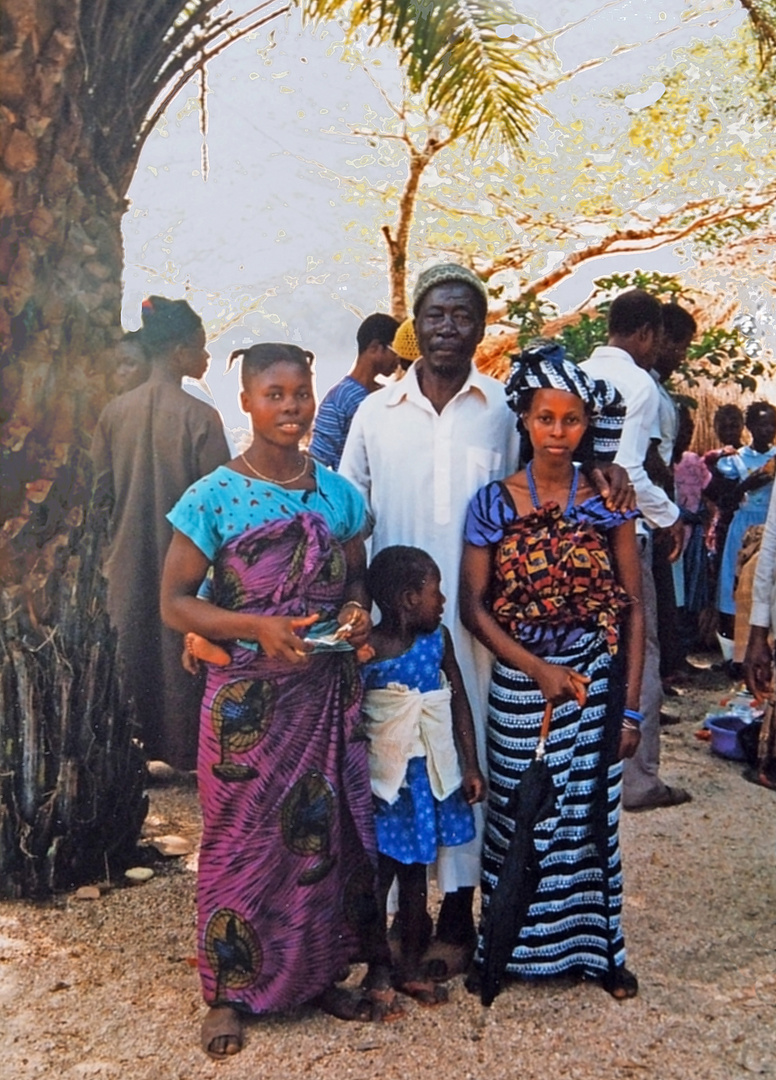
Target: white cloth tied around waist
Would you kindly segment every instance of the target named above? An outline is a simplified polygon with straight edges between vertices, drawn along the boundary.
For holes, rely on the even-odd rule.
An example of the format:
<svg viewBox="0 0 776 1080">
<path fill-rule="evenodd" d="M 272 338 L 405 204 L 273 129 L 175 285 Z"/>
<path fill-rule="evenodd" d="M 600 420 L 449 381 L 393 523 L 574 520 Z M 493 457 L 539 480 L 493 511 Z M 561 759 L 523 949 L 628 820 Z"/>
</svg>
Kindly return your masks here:
<svg viewBox="0 0 776 1080">
<path fill-rule="evenodd" d="M 462 779 L 458 756 L 453 736 L 451 712 L 451 692 L 449 684 L 438 690 L 422 692 L 399 683 L 390 683 L 387 687 L 369 690 L 365 695 L 363 709 L 368 721 L 370 775 L 373 793 L 390 804 L 395 802 L 405 779 L 408 761 L 414 757 L 425 757 L 431 789 L 435 798 L 441 802 L 460 787 Z"/>
</svg>

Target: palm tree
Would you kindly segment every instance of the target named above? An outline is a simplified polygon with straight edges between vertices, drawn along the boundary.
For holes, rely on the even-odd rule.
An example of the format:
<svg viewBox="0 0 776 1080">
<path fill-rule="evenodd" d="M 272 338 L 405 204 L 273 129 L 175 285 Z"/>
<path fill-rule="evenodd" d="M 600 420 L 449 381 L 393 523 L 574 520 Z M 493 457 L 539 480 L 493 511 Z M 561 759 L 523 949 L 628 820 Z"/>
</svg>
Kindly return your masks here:
<svg viewBox="0 0 776 1080">
<path fill-rule="evenodd" d="M 395 12 L 392 5 L 374 0 L 359 0 L 349 12 L 351 34 L 365 25 L 374 28 L 371 39 L 388 39 L 398 50 L 403 65 L 406 93 L 404 102 L 394 102 L 378 87 L 393 118 L 392 132 L 352 129 L 352 133 L 369 138 L 396 140 L 407 157 L 407 176 L 398 198 L 395 228 L 386 224 L 381 228 L 387 247 L 392 315 L 401 320 L 407 317 L 407 259 L 412 223 L 423 174 L 443 148 L 463 140 L 474 157 L 485 141 L 519 152 L 531 132 L 537 115 L 543 111 L 539 102 L 553 67 L 551 41 L 521 19 L 519 25 L 528 35 L 515 33 L 515 8 L 501 0 L 438 0 L 419 7 L 413 22 Z M 326 17 L 335 16 L 340 5 L 336 0 L 311 0 L 317 14 Z M 417 111 L 424 113 L 424 122 L 417 124 Z"/>
</svg>

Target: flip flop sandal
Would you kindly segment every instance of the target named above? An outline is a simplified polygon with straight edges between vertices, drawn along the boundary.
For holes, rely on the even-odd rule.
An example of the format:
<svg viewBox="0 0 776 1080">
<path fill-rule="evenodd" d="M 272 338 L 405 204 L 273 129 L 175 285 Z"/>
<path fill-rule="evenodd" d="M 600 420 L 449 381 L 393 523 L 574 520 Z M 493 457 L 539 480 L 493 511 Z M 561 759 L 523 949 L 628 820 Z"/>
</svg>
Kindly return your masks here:
<svg viewBox="0 0 776 1080">
<path fill-rule="evenodd" d="M 371 1005 L 371 1019 L 375 1022 L 387 1023 L 396 1021 L 405 1017 L 406 1013 L 399 1001 L 395 988 L 371 988 L 363 991 L 364 997 Z"/>
<path fill-rule="evenodd" d="M 476 939 L 461 945 L 435 939 L 422 958 L 421 965 L 423 977 L 434 982 L 444 982 L 458 975 L 467 973 L 476 949 Z"/>
<path fill-rule="evenodd" d="M 372 1011 L 370 1001 L 365 996 L 356 996 L 346 989 L 338 986 L 330 986 L 314 999 L 310 1003 L 329 1015 L 344 1021 L 362 1022 L 371 1020 Z"/>
<path fill-rule="evenodd" d="M 397 989 L 402 993 L 412 998 L 425 1007 L 435 1007 L 448 1002 L 448 992 L 446 988 L 430 980 L 414 979 L 408 979 L 397 984 Z"/>
<path fill-rule="evenodd" d="M 202 1024 L 201 1031 L 201 1045 L 204 1052 L 214 1061 L 224 1061 L 237 1054 L 243 1049 L 243 1026 L 240 1016 L 232 1006 L 215 1006 L 210 1008 Z M 226 1048 L 220 1051 L 214 1049 L 213 1044 L 219 1039 L 226 1039 Z"/>
<path fill-rule="evenodd" d="M 638 993 L 638 978 L 625 967 L 618 967 L 614 973 L 605 975 L 601 980 L 602 987 L 616 1000 L 628 1000 L 636 997 Z"/>
</svg>

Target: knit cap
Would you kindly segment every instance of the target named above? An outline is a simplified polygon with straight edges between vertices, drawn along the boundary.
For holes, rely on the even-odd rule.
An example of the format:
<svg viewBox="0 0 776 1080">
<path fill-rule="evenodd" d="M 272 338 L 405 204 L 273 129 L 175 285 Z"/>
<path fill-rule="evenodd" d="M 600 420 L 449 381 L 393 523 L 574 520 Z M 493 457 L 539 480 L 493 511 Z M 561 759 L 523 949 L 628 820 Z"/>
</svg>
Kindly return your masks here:
<svg viewBox="0 0 776 1080">
<path fill-rule="evenodd" d="M 420 357 L 421 352 L 414 329 L 414 322 L 412 318 L 408 318 L 397 328 L 391 347 L 401 360 L 413 362 Z"/>
<path fill-rule="evenodd" d="M 471 287 L 477 296 L 480 307 L 480 314 L 484 318 L 487 312 L 488 296 L 485 284 L 472 270 L 459 264 L 451 263 L 440 263 L 432 266 L 421 272 L 418 278 L 413 294 L 413 312 L 415 316 L 425 295 L 436 286 L 453 283 L 462 283 Z"/>
</svg>

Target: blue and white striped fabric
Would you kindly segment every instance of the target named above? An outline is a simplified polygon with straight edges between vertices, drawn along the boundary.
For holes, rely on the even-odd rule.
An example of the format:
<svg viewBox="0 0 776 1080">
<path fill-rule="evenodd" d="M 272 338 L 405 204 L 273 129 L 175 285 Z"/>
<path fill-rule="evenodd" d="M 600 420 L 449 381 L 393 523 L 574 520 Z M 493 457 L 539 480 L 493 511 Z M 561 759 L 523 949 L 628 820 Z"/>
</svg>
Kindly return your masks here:
<svg viewBox="0 0 776 1080">
<path fill-rule="evenodd" d="M 565 350 L 559 342 L 538 338 L 528 343 L 522 353 L 512 358 L 511 372 L 505 387 L 508 405 L 519 414 L 521 398 L 527 391 L 539 389 L 555 389 L 574 394 L 587 404 L 590 414 L 590 426 L 594 457 L 600 461 L 613 462 L 618 450 L 626 413 L 625 404 L 619 391 L 608 380 L 592 378 L 566 355 Z"/>
<path fill-rule="evenodd" d="M 368 395 L 368 389 L 352 376 L 348 375 L 328 391 L 319 405 L 314 422 L 312 437 L 309 449 L 312 456 L 323 464 L 335 470 L 338 468 L 353 417 L 359 405 Z"/>
<path fill-rule="evenodd" d="M 535 841 L 540 857 L 541 881 L 507 968 L 507 975 L 531 977 L 576 973 L 602 978 L 609 971 L 609 943 L 617 966 L 625 963 L 625 949 L 621 926 L 622 874 L 618 835 L 622 766 L 619 762 L 609 767 L 607 785 L 607 842 L 609 900 L 607 909 L 601 860 L 593 833 L 594 807 L 608 693 L 608 676 L 611 658 L 602 634 L 596 630 L 587 632 L 559 655 L 545 658 L 550 662 L 574 668 L 592 677 L 585 707 L 569 701 L 555 708 L 545 758 L 556 788 L 557 813 L 535 827 Z M 536 683 L 520 672 L 497 661 L 494 666 L 489 700 L 488 733 L 489 800 L 482 864 L 482 902 L 484 916 L 515 826 L 512 818 L 504 813 L 511 792 L 534 757 L 545 703 Z"/>
</svg>

